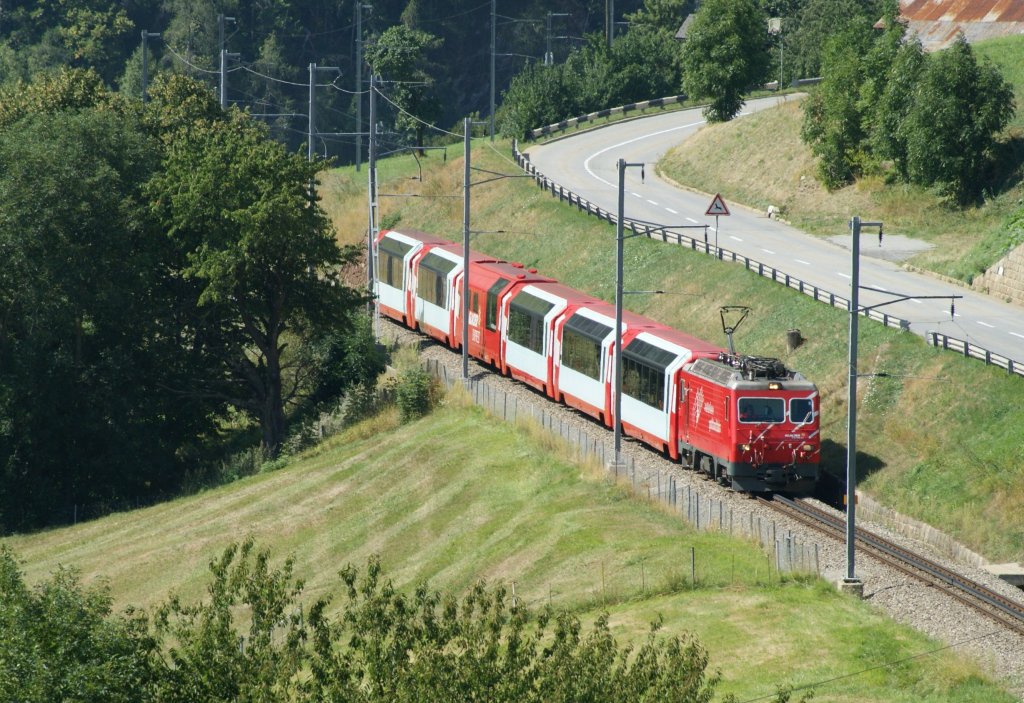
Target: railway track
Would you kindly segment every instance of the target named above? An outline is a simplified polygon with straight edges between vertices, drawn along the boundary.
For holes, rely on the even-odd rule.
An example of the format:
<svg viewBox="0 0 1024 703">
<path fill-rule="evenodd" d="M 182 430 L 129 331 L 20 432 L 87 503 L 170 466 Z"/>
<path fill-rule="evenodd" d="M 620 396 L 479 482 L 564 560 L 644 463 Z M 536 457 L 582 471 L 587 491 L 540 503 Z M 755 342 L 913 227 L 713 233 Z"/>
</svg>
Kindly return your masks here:
<svg viewBox="0 0 1024 703">
<path fill-rule="evenodd" d="M 857 549 L 871 556 L 889 566 L 947 594 L 1017 634 L 1024 635 L 1024 607 L 1019 604 L 924 557 L 868 531 L 857 528 Z M 770 500 L 763 498 L 759 499 L 778 512 L 839 541 L 845 541 L 846 535 L 845 519 L 808 504 L 776 495 Z"/>
</svg>

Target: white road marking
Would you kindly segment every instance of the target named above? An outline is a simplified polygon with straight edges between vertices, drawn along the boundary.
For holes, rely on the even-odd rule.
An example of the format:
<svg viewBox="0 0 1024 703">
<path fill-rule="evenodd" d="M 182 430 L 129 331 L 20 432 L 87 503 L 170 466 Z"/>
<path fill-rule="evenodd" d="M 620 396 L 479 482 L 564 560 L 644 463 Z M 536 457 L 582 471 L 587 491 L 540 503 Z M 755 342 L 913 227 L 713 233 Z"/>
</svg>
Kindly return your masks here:
<svg viewBox="0 0 1024 703">
<path fill-rule="evenodd" d="M 690 128 L 704 124 L 706 120 L 699 120 L 699 121 L 684 125 L 674 127 L 656 132 L 649 133 L 615 144 L 610 145 L 595 152 L 584 161 L 584 168 L 590 175 L 599 181 L 611 187 L 617 187 L 617 185 L 599 176 L 590 168 L 590 164 L 593 159 L 612 150 L 650 137 Z"/>
<path fill-rule="evenodd" d="M 1014 332 L 1010 332 L 1010 334 L 1019 338 L 1024 339 L 1024 335 Z"/>
<path fill-rule="evenodd" d="M 698 223 L 697 220 L 694 219 L 689 217 L 686 217 L 687 220 L 692 223 L 696 224 Z"/>
<path fill-rule="evenodd" d="M 672 214 L 679 214 L 679 213 L 671 208 L 665 207 L 666 211 Z"/>
<path fill-rule="evenodd" d="M 910 301 L 916 304 L 922 304 L 924 303 L 920 300 L 916 300 L 918 299 L 911 298 Z"/>
<path fill-rule="evenodd" d="M 742 238 L 737 237 L 733 235 L 729 235 L 730 239 L 740 242 L 744 241 L 743 240 Z"/>
<path fill-rule="evenodd" d="M 775 255 L 775 253 L 774 251 L 763 248 L 761 248 L 762 251 L 767 253 L 771 255 Z"/>
<path fill-rule="evenodd" d="M 811 265 L 810 262 L 805 261 L 800 259 L 794 259 L 795 262 L 805 265 Z"/>
<path fill-rule="evenodd" d="M 995 328 L 995 326 L 980 320 L 976 323 L 982 326 L 984 326 L 988 328 L 993 329 Z"/>
<path fill-rule="evenodd" d="M 888 292 L 887 289 L 879 285 L 874 285 L 873 287 L 878 290 Z"/>
<path fill-rule="evenodd" d="M 851 279 L 851 276 L 847 274 L 842 273 L 838 273 L 839 276 L 843 278 L 848 280 Z"/>
<path fill-rule="evenodd" d="M 650 204 L 654 206 L 658 206 L 660 204 L 652 200 L 649 199 L 646 201 Z"/>
<path fill-rule="evenodd" d="M 631 192 L 631 195 L 638 198 L 642 198 L 644 197 L 640 194 L 635 192 Z"/>
</svg>

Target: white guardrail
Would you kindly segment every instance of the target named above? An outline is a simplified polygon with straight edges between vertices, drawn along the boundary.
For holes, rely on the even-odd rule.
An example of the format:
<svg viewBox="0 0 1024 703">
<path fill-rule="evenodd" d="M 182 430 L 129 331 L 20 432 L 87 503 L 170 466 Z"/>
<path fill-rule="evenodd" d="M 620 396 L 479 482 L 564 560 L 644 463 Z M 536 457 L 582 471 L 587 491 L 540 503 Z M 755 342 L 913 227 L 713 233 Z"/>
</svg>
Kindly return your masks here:
<svg viewBox="0 0 1024 703">
<path fill-rule="evenodd" d="M 849 311 L 851 303 L 848 299 L 817 287 L 785 272 L 736 252 L 710 244 L 706 235 L 699 239 L 668 228 L 635 221 L 626 218 L 622 226 L 633 234 L 672 243 L 714 256 L 720 260 L 740 263 L 747 269 L 831 306 Z M 612 224 L 617 224 L 617 214 L 604 209 L 567 189 L 540 173 L 529 160 L 529 155 L 519 151 L 517 139 L 513 144 L 513 155 L 517 164 L 543 189 L 580 210 Z M 939 332 L 930 331 L 924 336 L 930 345 L 958 352 L 969 358 L 977 359 L 1006 370 L 1010 374 L 1024 375 L 1024 362 L 1014 360 L 965 341 L 950 337 Z M 911 326 L 909 321 L 878 310 L 869 310 L 864 315 L 889 327 L 905 331 Z M 541 128 L 530 133 L 547 134 L 573 121 L 569 121 Z M 588 119 L 611 112 L 606 110 L 584 117 Z"/>
</svg>

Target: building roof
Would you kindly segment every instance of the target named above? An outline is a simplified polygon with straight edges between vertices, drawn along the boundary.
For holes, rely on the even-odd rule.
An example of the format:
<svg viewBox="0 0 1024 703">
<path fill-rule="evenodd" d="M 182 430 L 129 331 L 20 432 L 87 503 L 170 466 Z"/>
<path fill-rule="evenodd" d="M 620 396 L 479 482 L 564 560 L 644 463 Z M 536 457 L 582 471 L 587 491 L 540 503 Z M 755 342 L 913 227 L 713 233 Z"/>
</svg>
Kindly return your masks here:
<svg viewBox="0 0 1024 703">
<path fill-rule="evenodd" d="M 1024 3 L 1020 0 L 900 0 L 900 17 L 907 22 L 909 33 L 918 35 L 926 51 L 935 51 L 946 47 L 953 43 L 961 31 L 969 43 L 998 37 L 1024 34 Z"/>
</svg>

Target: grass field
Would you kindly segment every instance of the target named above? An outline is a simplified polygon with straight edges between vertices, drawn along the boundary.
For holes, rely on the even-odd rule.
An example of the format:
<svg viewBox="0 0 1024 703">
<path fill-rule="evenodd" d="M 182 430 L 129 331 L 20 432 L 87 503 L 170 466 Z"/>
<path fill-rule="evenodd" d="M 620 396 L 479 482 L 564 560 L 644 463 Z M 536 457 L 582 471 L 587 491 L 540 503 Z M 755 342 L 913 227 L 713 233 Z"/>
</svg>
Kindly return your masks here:
<svg viewBox="0 0 1024 703">
<path fill-rule="evenodd" d="M 479 578 L 514 586 L 517 596 L 537 608 L 548 603 L 575 611 L 587 623 L 607 609 L 617 638 L 630 641 L 644 636 L 651 621 L 663 618 L 665 634 L 695 633 L 711 651 L 711 667 L 724 675 L 721 693 L 734 693 L 743 701 L 770 694 L 780 685 L 801 686 L 852 675 L 817 687 L 815 701 L 997 702 L 1013 700 L 985 678 L 978 667 L 947 650 L 890 667 L 873 668 L 937 649 L 940 645 L 877 614 L 865 603 L 839 596 L 832 587 L 812 579 L 779 579 L 765 555 L 753 545 L 713 533 L 697 533 L 680 520 L 598 478 L 603 472 L 567 462 L 538 428 L 508 426 L 450 396 L 442 408 L 414 424 L 399 426 L 391 413 L 341 434 L 284 468 L 174 502 L 73 527 L 10 540 L 32 583 L 60 564 L 78 566 L 87 580 L 108 579 L 117 604 L 153 606 L 175 591 L 187 599 L 200 597 L 204 583 L 204 564 L 229 543 L 251 534 L 278 559 L 295 554 L 297 575 L 307 581 L 307 598 L 339 592 L 336 573 L 347 563 L 362 564 L 370 554 L 380 554 L 387 574 L 403 589 L 427 578 L 435 588 L 461 590 Z M 696 553 L 697 581 L 689 581 L 690 547 Z"/>
</svg>

